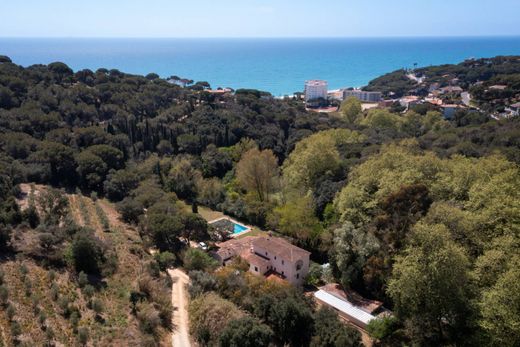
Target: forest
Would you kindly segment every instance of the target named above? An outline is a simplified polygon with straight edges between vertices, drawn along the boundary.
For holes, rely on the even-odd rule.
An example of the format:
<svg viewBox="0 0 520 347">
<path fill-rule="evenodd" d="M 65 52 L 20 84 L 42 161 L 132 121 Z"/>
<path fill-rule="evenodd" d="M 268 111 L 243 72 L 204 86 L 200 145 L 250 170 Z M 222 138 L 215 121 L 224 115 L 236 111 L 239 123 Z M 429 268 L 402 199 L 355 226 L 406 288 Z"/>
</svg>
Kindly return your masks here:
<svg viewBox="0 0 520 347">
<path fill-rule="evenodd" d="M 58 341 L 59 324 L 70 326 L 78 344 L 109 345 L 127 336 L 113 327 L 111 342 L 99 336 L 111 322 L 98 297 L 112 295 L 125 299 L 124 310 L 135 319 L 134 345 L 161 346 L 161 335 L 171 328 L 165 268 L 182 265 L 190 274 L 192 336 L 203 346 L 360 346 L 360 334 L 341 323 L 334 311 L 316 308 L 301 291 L 281 285 L 272 285 L 246 272 L 241 261 L 220 271 L 206 253 L 186 247 L 184 240 L 211 240 L 211 229 L 197 212 L 202 207 L 222 212 L 263 229 L 270 230 L 313 253 L 308 286 L 334 281 L 369 298 L 379 300 L 396 314 L 394 318 L 374 323 L 369 332 L 379 346 L 519 346 L 520 338 L 520 122 L 518 118 L 495 120 L 484 111 L 458 111 L 450 121 L 429 107 L 412 107 L 403 114 L 383 107 L 364 111 L 357 99 L 347 99 L 336 114 L 326 115 L 306 111 L 303 102 L 292 98 L 274 99 L 269 93 L 252 90 L 238 90 L 230 94 L 211 94 L 207 82 L 189 83 L 184 88 L 154 74 L 140 76 L 107 69 L 74 71 L 62 62 L 24 67 L 0 56 L 0 324 L 3 329 L 0 342 L 31 345 L 31 336 L 24 336 L 5 269 L 27 258 L 48 276 L 65 276 L 77 284 L 77 292 L 93 316 L 89 332 L 86 325 L 87 310 L 65 295 L 56 294 L 56 305 L 66 320 L 54 321 L 35 311 L 49 333 L 41 337 L 50 347 Z M 115 205 L 123 223 L 135 231 L 134 241 L 126 247 L 130 234 L 119 240 L 71 221 L 72 206 L 65 196 L 88 203 L 100 229 L 110 234 L 116 221 L 106 217 L 108 203 Z M 503 68 L 504 57 L 459 66 L 456 74 L 470 80 L 485 74 L 490 82 L 504 81 L 517 89 L 518 65 Z M 124 253 L 145 273 L 120 293 L 112 293 L 101 284 L 135 276 L 124 272 Z M 413 86 L 390 75 L 370 83 L 369 88 L 407 89 Z M 454 71 L 454 66 L 428 67 L 422 73 L 441 76 Z M 31 185 L 27 207 L 21 208 L 19 202 L 26 186 Z M 145 253 L 150 246 L 158 250 L 154 256 Z M 20 285 L 31 288 L 26 275 Z M 329 272 L 317 265 L 330 263 Z"/>
</svg>

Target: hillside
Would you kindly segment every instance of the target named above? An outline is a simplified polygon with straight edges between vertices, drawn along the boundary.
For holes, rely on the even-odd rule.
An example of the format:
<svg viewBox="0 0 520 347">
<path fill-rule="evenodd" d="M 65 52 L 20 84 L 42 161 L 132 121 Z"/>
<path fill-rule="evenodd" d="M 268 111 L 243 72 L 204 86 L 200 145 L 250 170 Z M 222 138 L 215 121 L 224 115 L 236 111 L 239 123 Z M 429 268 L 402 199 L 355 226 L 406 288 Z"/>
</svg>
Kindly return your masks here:
<svg viewBox="0 0 520 347">
<path fill-rule="evenodd" d="M 330 309 L 321 309 L 311 297 L 317 287 L 327 284 L 382 303 L 394 315 L 376 320 L 366 328 L 379 346 L 519 345 L 520 265 L 520 117 L 499 118 L 483 102 L 473 109 L 465 108 L 448 117 L 432 104 L 378 106 L 366 111 L 355 97 L 344 101 L 338 113 L 324 115 L 305 111 L 303 100 L 274 98 L 262 91 L 242 90 L 214 93 L 204 81 L 179 86 L 154 74 L 138 76 L 107 69 L 74 71 L 62 62 L 22 67 L 0 56 L 0 266 L 4 272 L 0 286 L 0 324 L 3 344 L 91 345 L 156 346 L 171 343 L 172 297 L 181 297 L 178 282 L 172 296 L 166 270 L 186 271 L 190 279 L 188 311 L 190 326 L 182 325 L 182 341 L 192 339 L 201 345 L 244 346 L 360 346 L 361 338 Z M 249 271 L 250 267 L 239 258 L 223 269 L 207 254 L 232 235 L 209 224 L 198 212 L 231 216 L 254 230 L 268 230 L 310 253 L 310 264 L 303 288 L 267 281 Z M 402 94 L 450 82 L 448 102 L 462 102 L 458 93 L 477 84 L 508 83 L 518 76 L 516 57 L 496 58 L 417 70 L 413 76 L 397 72 L 379 80 L 391 90 L 404 83 Z M 518 96 L 494 99 L 503 109 Z M 494 90 L 515 90 L 515 83 Z"/>
<path fill-rule="evenodd" d="M 492 58 L 470 59 L 458 64 L 450 64 L 418 68 L 412 71 L 401 70 L 395 71 L 372 80 L 364 89 L 374 91 L 381 91 L 384 95 L 398 97 L 406 95 L 425 95 L 436 89 L 448 86 L 459 86 L 464 90 L 469 91 L 477 105 L 487 111 L 503 110 L 505 106 L 520 101 L 520 56 L 502 56 Z M 419 77 L 425 79 L 420 83 L 407 77 L 410 72 Z"/>
<path fill-rule="evenodd" d="M 112 204 L 104 199 L 93 200 L 80 194 L 64 194 L 67 214 L 79 228 L 86 227 L 93 229 L 96 239 L 106 247 L 110 263 L 104 276 L 78 274 L 70 265 L 57 266 L 50 254 L 61 247 L 67 259 L 68 240 L 61 244 L 49 245 L 48 236 L 59 237 L 58 231 L 48 231 L 41 228 L 33 229 L 28 226 L 20 228 L 14 233 L 13 252 L 5 255 L 0 268 L 3 274 L 3 290 L 8 291 L 6 310 L 0 311 L 0 329 L 3 346 L 22 345 L 33 345 L 40 342 L 45 345 L 70 346 L 79 343 L 90 346 L 137 346 L 150 345 L 150 338 L 165 346 L 170 344 L 170 331 L 159 327 L 151 337 L 143 326 L 151 323 L 142 320 L 152 318 L 140 316 L 141 311 L 132 313 L 131 293 L 142 293 L 149 290 L 149 297 L 143 300 L 142 305 L 152 304 L 168 316 L 171 309 L 168 282 L 149 269 L 154 259 L 147 253 L 139 234 L 135 228 L 121 222 Z M 41 196 L 45 196 L 50 188 L 42 185 L 22 184 L 19 203 L 23 214 L 33 203 L 42 214 L 42 206 L 37 202 Z M 108 228 L 103 227 L 108 221 Z"/>
</svg>

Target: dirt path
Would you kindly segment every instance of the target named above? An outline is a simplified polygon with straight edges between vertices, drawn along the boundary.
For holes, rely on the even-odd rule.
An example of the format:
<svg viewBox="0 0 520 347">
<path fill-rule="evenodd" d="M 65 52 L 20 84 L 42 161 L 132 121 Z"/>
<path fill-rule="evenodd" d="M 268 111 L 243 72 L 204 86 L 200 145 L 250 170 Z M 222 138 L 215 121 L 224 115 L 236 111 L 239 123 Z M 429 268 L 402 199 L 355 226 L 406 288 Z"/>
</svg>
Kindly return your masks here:
<svg viewBox="0 0 520 347">
<path fill-rule="evenodd" d="M 172 319 L 174 330 L 172 336 L 172 347 L 190 347 L 191 343 L 188 330 L 189 332 L 188 324 L 189 324 L 187 308 L 188 300 L 186 290 L 186 286 L 189 282 L 189 277 L 182 271 L 178 269 L 169 269 L 168 272 L 173 281 L 172 290 L 172 305 L 174 310 Z"/>
</svg>

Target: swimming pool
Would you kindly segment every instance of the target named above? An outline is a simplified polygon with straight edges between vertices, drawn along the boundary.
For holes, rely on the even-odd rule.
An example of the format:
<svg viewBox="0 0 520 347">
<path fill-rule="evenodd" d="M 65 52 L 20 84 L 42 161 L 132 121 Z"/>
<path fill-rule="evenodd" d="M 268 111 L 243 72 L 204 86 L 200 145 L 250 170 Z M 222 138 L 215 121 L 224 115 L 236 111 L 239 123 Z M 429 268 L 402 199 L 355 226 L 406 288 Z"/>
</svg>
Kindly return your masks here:
<svg viewBox="0 0 520 347">
<path fill-rule="evenodd" d="M 232 222 L 234 227 L 233 230 L 233 234 L 238 234 L 243 232 L 249 229 L 246 226 Z"/>
<path fill-rule="evenodd" d="M 227 231 L 231 236 L 235 236 L 239 234 L 247 232 L 251 230 L 250 227 L 244 225 L 230 218 L 226 217 L 224 217 L 211 221 L 208 223 L 218 230 Z"/>
</svg>

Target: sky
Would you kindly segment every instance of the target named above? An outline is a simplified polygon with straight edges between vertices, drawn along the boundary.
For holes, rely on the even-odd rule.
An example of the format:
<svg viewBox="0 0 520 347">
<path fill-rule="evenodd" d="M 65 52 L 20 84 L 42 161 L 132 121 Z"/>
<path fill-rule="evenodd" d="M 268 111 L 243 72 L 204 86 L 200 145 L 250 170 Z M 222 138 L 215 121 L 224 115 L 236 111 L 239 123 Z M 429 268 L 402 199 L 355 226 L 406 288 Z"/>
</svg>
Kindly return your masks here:
<svg viewBox="0 0 520 347">
<path fill-rule="evenodd" d="M 400 36 L 483 36 L 520 35 L 520 0 L 293 0 L 22 0 L 16 1 L 0 0 L 0 37 L 202 37 L 377 37 Z"/>
</svg>

